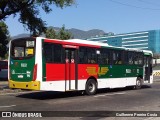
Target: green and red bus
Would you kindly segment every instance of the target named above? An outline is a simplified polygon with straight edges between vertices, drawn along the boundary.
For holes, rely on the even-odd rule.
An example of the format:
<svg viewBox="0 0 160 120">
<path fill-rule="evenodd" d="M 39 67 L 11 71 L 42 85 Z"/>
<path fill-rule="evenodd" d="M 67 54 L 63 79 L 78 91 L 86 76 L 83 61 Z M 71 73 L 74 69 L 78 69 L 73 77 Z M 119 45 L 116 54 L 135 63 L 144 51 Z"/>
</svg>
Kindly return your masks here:
<svg viewBox="0 0 160 120">
<path fill-rule="evenodd" d="M 26 38 L 21 38 L 10 41 L 9 54 L 9 63 L 8 61 L 9 69 L 8 71 L 9 85 L 10 88 L 15 88 L 35 90 L 52 91 L 85 91 L 89 95 L 96 94 L 97 89 L 104 88 L 120 88 L 130 86 L 132 86 L 138 89 L 145 84 L 149 84 L 149 85 L 153 83 L 152 66 L 152 52 L 144 50 L 130 49 L 121 47 L 117 47 L 109 46 L 108 44 L 90 41 L 77 39 L 63 40 L 51 39 L 40 37 L 28 37 Z"/>
</svg>

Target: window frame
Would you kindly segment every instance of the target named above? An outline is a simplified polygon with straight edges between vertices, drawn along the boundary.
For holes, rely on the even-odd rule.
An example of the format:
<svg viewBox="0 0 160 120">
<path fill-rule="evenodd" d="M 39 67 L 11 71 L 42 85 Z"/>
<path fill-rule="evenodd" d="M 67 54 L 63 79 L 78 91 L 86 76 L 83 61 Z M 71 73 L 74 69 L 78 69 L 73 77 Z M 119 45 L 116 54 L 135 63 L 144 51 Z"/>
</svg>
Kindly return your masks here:
<svg viewBox="0 0 160 120">
<path fill-rule="evenodd" d="M 97 59 L 97 48 L 91 47 L 80 46 L 78 50 L 78 63 L 81 64 L 98 64 Z M 85 52 L 84 53 L 81 54 L 81 52 Z M 83 58 L 82 59 L 82 54 L 83 54 Z"/>
<path fill-rule="evenodd" d="M 112 50 L 107 48 L 102 48 L 98 49 L 100 51 L 100 54 L 97 55 L 97 58 L 98 64 L 103 65 L 110 65 L 112 63 L 112 59 L 109 58 L 111 58 L 111 54 Z M 109 62 L 104 62 L 105 60 L 103 59 L 107 59 L 108 56 L 108 60 L 107 61 Z M 105 57 L 101 57 L 104 56 L 105 53 Z M 107 56 L 107 57 L 106 58 L 106 56 Z"/>
<path fill-rule="evenodd" d="M 27 37 L 28 38 L 22 38 L 16 39 L 11 41 L 10 52 L 10 57 L 15 60 L 22 60 L 29 59 L 35 56 L 36 46 L 36 39 Z M 15 54 L 15 51 L 14 51 L 16 47 L 19 48 L 17 47 L 21 48 L 20 47 L 24 49 L 23 52 L 24 52 L 24 56 L 14 57 L 16 56 L 12 54 Z M 26 47 L 24 44 L 23 46 L 24 43 L 22 42 L 26 42 L 27 41 L 34 41 L 34 47 Z M 33 50 L 33 54 L 29 56 L 26 56 L 26 49 L 28 48 L 32 48 Z M 19 43 L 15 45 L 14 46 L 15 43 Z M 20 43 L 21 41 L 22 43 Z M 19 44 L 21 45 L 18 45 Z"/>
<path fill-rule="evenodd" d="M 118 50 L 114 49 L 113 48 L 111 57 L 112 59 L 112 65 L 123 65 L 124 63 L 124 50 Z M 117 55 L 114 61 L 114 57 L 114 53 L 116 53 L 118 56 Z"/>
<path fill-rule="evenodd" d="M 143 52 L 131 51 L 125 51 L 125 57 L 126 55 L 125 60 L 125 64 L 130 65 L 144 65 L 144 57 Z M 129 63 L 129 54 L 132 54 L 132 64 Z M 141 64 L 140 62 L 139 64 L 139 58 L 142 58 L 141 60 L 142 60 Z M 136 59 L 137 56 L 138 58 L 137 59 L 137 63 L 135 63 Z M 142 56 L 143 57 L 141 57 L 141 56 Z M 126 59 L 126 57 L 127 57 L 127 58 Z"/>
<path fill-rule="evenodd" d="M 64 56 L 65 52 L 64 54 L 64 49 L 62 45 L 62 44 L 55 43 L 45 42 L 43 44 L 43 56 L 45 60 L 46 63 L 50 63 L 59 64 L 64 64 L 65 62 Z M 62 60 L 59 60 L 55 61 L 55 55 L 56 57 L 55 52 L 57 50 L 53 50 L 55 49 L 55 45 L 59 45 L 61 48 L 61 56 L 60 56 L 61 58 L 60 59 Z M 49 61 L 47 60 L 45 50 L 45 45 L 51 45 L 51 60 Z M 57 54 L 59 55 L 60 55 L 60 54 Z M 57 62 L 58 61 L 60 62 Z"/>
</svg>

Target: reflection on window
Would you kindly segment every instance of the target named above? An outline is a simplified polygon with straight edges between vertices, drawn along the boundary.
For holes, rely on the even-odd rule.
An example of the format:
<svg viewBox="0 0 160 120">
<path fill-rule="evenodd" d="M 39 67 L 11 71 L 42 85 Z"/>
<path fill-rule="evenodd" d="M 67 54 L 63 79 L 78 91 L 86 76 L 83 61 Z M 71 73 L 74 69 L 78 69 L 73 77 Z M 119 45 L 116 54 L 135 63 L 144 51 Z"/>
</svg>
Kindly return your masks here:
<svg viewBox="0 0 160 120">
<path fill-rule="evenodd" d="M 97 63 L 97 58 L 96 49 L 94 48 L 80 47 L 79 52 L 79 63 L 89 63 L 93 64 Z"/>
<path fill-rule="evenodd" d="M 126 64 L 130 64 L 141 65 L 143 64 L 143 54 L 142 53 L 134 52 L 128 51 L 130 52 L 126 52 L 125 54 L 125 58 Z"/>
<path fill-rule="evenodd" d="M 88 57 L 87 55 L 88 59 L 88 63 L 92 63 L 92 64 L 96 63 L 96 52 L 94 48 L 88 48 L 87 51 L 88 55 L 87 53 Z"/>
<path fill-rule="evenodd" d="M 113 64 L 122 64 L 122 51 L 113 51 Z"/>
<path fill-rule="evenodd" d="M 98 63 L 101 64 L 109 64 L 110 62 L 110 50 L 108 49 L 101 49 L 101 51 L 99 55 L 98 56 Z"/>
<path fill-rule="evenodd" d="M 133 64 L 134 58 L 134 54 L 131 52 L 129 52 L 128 55 L 128 61 L 129 59 L 128 63 L 130 64 Z"/>
<path fill-rule="evenodd" d="M 15 47 L 14 50 L 14 57 L 24 57 L 24 47 Z"/>
<path fill-rule="evenodd" d="M 34 56 L 34 54 L 35 44 L 33 40 L 23 39 L 19 39 L 21 40 L 13 40 L 11 43 L 11 56 L 14 58 L 18 59 L 20 56 L 21 60 L 22 58 Z M 32 43 L 33 44 L 29 46 L 28 43 Z"/>
</svg>

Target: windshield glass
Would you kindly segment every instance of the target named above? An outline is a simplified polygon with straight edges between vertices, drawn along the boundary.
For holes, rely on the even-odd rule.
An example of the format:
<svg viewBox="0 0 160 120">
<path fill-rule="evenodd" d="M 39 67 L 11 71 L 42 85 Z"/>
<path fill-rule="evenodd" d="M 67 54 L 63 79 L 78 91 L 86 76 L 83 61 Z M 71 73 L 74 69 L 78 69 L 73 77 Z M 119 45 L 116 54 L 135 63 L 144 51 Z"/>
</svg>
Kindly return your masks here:
<svg viewBox="0 0 160 120">
<path fill-rule="evenodd" d="M 11 44 L 11 57 L 15 59 L 23 59 L 33 57 L 35 53 L 35 40 L 32 38 L 23 38 L 21 39 L 17 39 L 12 41 Z"/>
</svg>

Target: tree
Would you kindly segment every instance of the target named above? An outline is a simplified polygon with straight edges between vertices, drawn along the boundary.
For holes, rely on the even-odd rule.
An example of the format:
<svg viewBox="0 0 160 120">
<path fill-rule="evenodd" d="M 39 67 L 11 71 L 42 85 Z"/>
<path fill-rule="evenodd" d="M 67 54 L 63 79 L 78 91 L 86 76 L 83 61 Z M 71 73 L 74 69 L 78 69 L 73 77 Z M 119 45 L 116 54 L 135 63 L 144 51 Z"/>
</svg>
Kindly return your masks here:
<svg viewBox="0 0 160 120">
<path fill-rule="evenodd" d="M 0 20 L 5 20 L 9 15 L 13 15 L 16 16 L 19 12 L 20 17 L 19 18 L 19 22 L 23 24 L 26 28 L 28 30 L 30 30 L 31 34 L 35 35 L 39 35 L 40 34 L 46 30 L 46 24 L 39 16 L 39 8 L 41 7 L 46 13 L 50 13 L 52 10 L 51 6 L 54 5 L 58 7 L 63 8 L 70 5 L 74 4 L 74 0 L 0 0 Z"/>
<path fill-rule="evenodd" d="M 66 40 L 71 38 L 71 33 L 69 33 L 66 29 L 65 31 L 65 27 L 64 24 L 58 33 L 57 38 L 62 40 Z"/>
<path fill-rule="evenodd" d="M 72 38 L 72 37 L 71 33 L 66 30 L 65 31 L 65 27 L 64 24 L 60 30 L 56 32 L 53 27 L 46 28 L 48 29 L 46 31 L 45 34 L 47 38 L 57 39 L 66 40 Z"/>
<path fill-rule="evenodd" d="M 6 52 L 7 54 L 7 46 L 6 46 L 8 43 L 10 36 L 9 35 L 8 26 L 2 21 L 0 21 L 0 57 L 3 57 L 4 59 Z"/>
<path fill-rule="evenodd" d="M 45 33 L 45 34 L 47 38 L 53 38 L 51 39 L 57 38 L 56 32 L 55 32 L 54 28 L 50 27 L 49 28 L 48 27 Z"/>
</svg>

